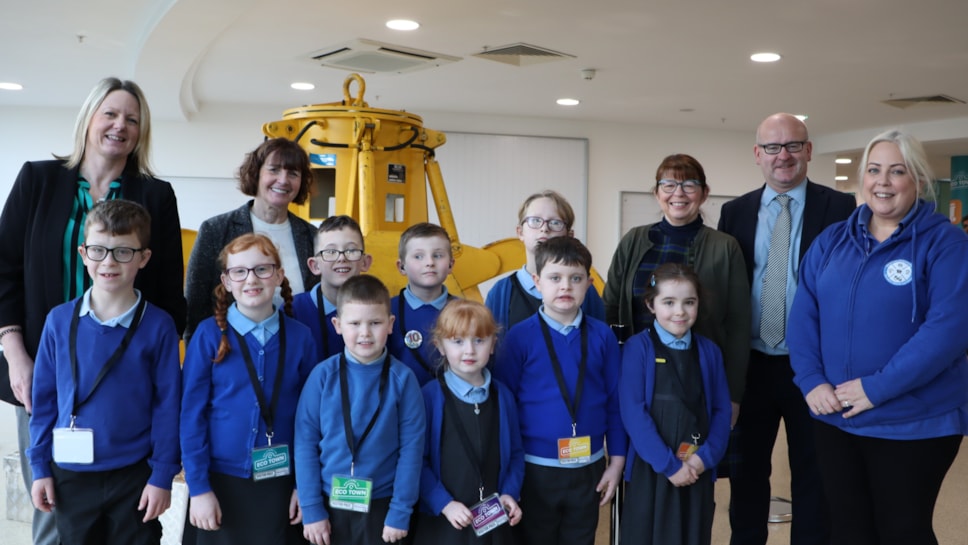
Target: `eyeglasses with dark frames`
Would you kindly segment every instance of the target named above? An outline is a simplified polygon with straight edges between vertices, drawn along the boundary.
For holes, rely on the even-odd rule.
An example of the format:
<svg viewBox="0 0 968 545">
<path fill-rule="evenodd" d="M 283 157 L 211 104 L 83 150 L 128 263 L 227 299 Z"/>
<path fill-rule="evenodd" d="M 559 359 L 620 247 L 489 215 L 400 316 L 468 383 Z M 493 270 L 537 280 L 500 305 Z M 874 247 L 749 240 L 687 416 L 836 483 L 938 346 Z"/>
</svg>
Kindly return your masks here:
<svg viewBox="0 0 968 545">
<path fill-rule="evenodd" d="M 791 141 L 793 142 L 782 143 L 784 144 L 778 143 L 758 144 L 759 147 L 764 150 L 764 152 L 770 155 L 778 155 L 784 147 L 789 153 L 796 153 L 801 151 L 804 147 L 807 141 Z"/>
<path fill-rule="evenodd" d="M 259 264 L 252 268 L 238 267 L 226 268 L 224 272 L 232 282 L 239 282 L 245 281 L 248 277 L 250 272 L 255 274 L 256 277 L 262 279 L 269 279 L 275 272 L 278 266 L 274 264 Z"/>
<path fill-rule="evenodd" d="M 325 262 L 334 262 L 339 260 L 340 256 L 342 256 L 348 261 L 353 262 L 358 261 L 363 257 L 364 253 L 363 249 L 352 248 L 344 250 L 326 249 L 316 252 L 316 256 L 320 257 Z"/>
<path fill-rule="evenodd" d="M 536 230 L 541 228 L 543 225 L 547 224 L 549 230 L 553 232 L 560 232 L 565 230 L 566 226 L 565 222 L 559 219 L 546 219 L 536 216 L 529 216 L 524 218 L 522 224 Z"/>
<path fill-rule="evenodd" d="M 665 193 L 671 194 L 675 192 L 677 188 L 681 187 L 684 193 L 689 194 L 693 194 L 700 190 L 703 186 L 702 183 L 697 180 L 688 180 L 680 181 L 669 179 L 664 179 L 657 182 L 658 187 Z"/>
<path fill-rule="evenodd" d="M 100 262 L 106 259 L 108 254 L 111 254 L 115 262 L 120 263 L 127 263 L 132 261 L 136 252 L 141 252 L 145 248 L 138 248 L 122 247 L 108 248 L 104 246 L 96 245 L 85 245 L 83 247 L 86 256 L 93 261 Z"/>
</svg>

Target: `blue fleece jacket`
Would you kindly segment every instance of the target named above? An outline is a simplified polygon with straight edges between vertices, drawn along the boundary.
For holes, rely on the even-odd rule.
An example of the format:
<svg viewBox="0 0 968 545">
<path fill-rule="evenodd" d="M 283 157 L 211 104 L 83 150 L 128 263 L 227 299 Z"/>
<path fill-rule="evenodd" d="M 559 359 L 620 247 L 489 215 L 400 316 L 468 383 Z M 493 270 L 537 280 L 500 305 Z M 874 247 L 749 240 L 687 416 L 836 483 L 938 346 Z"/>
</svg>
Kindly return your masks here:
<svg viewBox="0 0 968 545">
<path fill-rule="evenodd" d="M 968 432 L 968 364 L 965 354 L 968 344 L 968 310 L 968 237 L 942 215 L 933 212 L 933 205 L 920 200 L 891 236 L 879 244 L 866 233 L 871 211 L 866 205 L 857 209 L 847 220 L 830 226 L 814 241 L 801 263 L 799 285 L 792 307 L 787 336 L 796 384 L 805 395 L 821 384 L 837 385 L 858 377 L 873 408 L 848 419 L 839 414 L 814 417 L 854 434 L 893 439 L 920 439 Z"/>
<path fill-rule="evenodd" d="M 669 477 L 676 473 L 682 465 L 673 449 L 661 437 L 650 414 L 651 406 L 655 391 L 656 354 L 649 332 L 646 330 L 632 336 L 623 347 L 621 380 L 619 390 L 619 396 L 622 418 L 629 436 L 629 447 L 625 468 L 625 480 L 631 480 L 634 457 L 638 456 L 648 463 L 656 473 Z M 699 360 L 710 429 L 709 434 L 695 454 L 699 456 L 706 468 L 715 468 L 725 453 L 730 431 L 731 406 L 722 355 L 717 345 L 708 339 L 693 332 L 692 342 L 698 343 Z"/>
<path fill-rule="evenodd" d="M 379 416 L 366 438 L 357 448 L 354 475 L 372 479 L 372 499 L 390 497 L 389 511 L 384 523 L 393 528 L 407 530 L 412 510 L 418 499 L 425 438 L 425 411 L 419 386 L 412 372 L 402 363 L 391 357 L 390 373 Z M 346 440 L 340 391 L 339 368 L 340 355 L 335 355 L 317 365 L 306 382 L 297 408 L 295 450 L 296 476 L 304 524 L 309 524 L 330 518 L 323 498 L 331 493 L 333 475 L 339 474 L 349 475 L 352 456 Z M 383 356 L 370 364 L 360 364 L 347 357 L 348 386 L 354 439 L 358 442 L 380 403 L 379 388 Z"/>
<path fill-rule="evenodd" d="M 211 491 L 208 473 L 215 472 L 248 479 L 252 474 L 251 449 L 268 445 L 266 426 L 235 333 L 230 329 L 228 336 L 230 350 L 221 363 L 213 363 L 222 336 L 214 317 L 209 317 L 199 324 L 186 351 L 183 373 L 183 397 L 181 409 L 181 438 L 186 480 L 191 497 Z M 309 330 L 297 321 L 279 312 L 279 318 L 285 321 L 286 351 L 280 395 L 274 418 L 273 445 L 288 444 L 292 453 L 296 404 L 303 384 L 315 364 L 315 354 Z M 274 390 L 280 347 L 279 334 L 271 336 L 264 346 L 250 332 L 243 336 L 260 379 L 266 401 L 270 402 Z"/>
<path fill-rule="evenodd" d="M 557 439 L 572 436 L 572 420 L 559 387 L 540 325 L 541 315 L 536 314 L 512 327 L 506 335 L 501 353 L 493 369 L 494 376 L 506 385 L 516 398 L 525 454 L 550 459 L 558 457 Z M 584 326 L 588 328 L 588 364 L 581 402 L 577 412 L 577 436 L 590 435 L 592 454 L 600 451 L 607 436 L 608 452 L 620 456 L 627 452 L 628 440 L 622 425 L 617 394 L 621 362 L 619 347 L 616 338 L 606 324 L 592 317 L 583 316 Z M 560 361 L 571 404 L 575 396 L 580 358 L 580 328 L 575 328 L 566 335 L 551 329 L 552 342 Z"/>
<path fill-rule="evenodd" d="M 107 373 L 98 387 L 78 411 L 75 426 L 94 430 L 94 464 L 58 464 L 64 469 L 80 472 L 104 471 L 124 468 L 147 458 L 152 471 L 148 484 L 170 490 L 173 476 L 180 470 L 179 429 L 178 410 L 181 392 L 178 346 L 179 339 L 173 320 L 166 313 L 148 302 L 139 326 L 123 356 Z M 55 307 L 47 317 L 36 356 L 33 381 L 33 412 L 30 422 L 31 447 L 28 452 L 34 479 L 51 476 L 52 444 L 52 428 L 69 427 L 74 398 L 74 390 L 69 353 L 69 331 L 77 299 Z M 79 320 L 77 338 L 78 394 L 85 397 L 90 391 L 95 379 L 128 330 L 127 326 L 100 324 L 88 314 Z"/>
<path fill-rule="evenodd" d="M 447 504 L 454 499 L 441 480 L 441 433 L 443 426 L 445 399 L 440 383 L 435 380 L 423 386 L 423 391 L 427 420 L 427 439 L 424 452 L 424 463 L 421 478 L 421 510 L 438 516 Z M 520 498 L 520 492 L 524 474 L 524 452 L 522 446 L 515 401 L 510 391 L 500 382 L 495 381 L 500 410 L 499 421 L 499 436 L 488 440 L 498 440 L 500 457 L 500 472 L 498 478 L 498 494 L 506 494 L 516 499 Z M 446 463 L 466 464 L 465 460 L 450 460 Z"/>
</svg>

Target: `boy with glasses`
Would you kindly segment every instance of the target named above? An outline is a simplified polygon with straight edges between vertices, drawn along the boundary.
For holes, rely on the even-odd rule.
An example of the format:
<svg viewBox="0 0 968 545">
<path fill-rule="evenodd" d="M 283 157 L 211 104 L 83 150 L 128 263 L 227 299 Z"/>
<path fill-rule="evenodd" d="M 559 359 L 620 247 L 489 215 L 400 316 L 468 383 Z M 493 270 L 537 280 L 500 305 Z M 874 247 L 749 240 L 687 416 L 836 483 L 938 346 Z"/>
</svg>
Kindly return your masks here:
<svg viewBox="0 0 968 545">
<path fill-rule="evenodd" d="M 181 394 L 178 337 L 172 317 L 146 301 L 134 286 L 136 275 L 150 260 L 150 216 L 139 204 L 120 199 L 100 202 L 89 211 L 84 226 L 86 243 L 77 249 L 94 284 L 78 299 L 59 305 L 50 312 L 42 334 L 35 363 L 29 457 L 34 478 L 31 497 L 37 510 L 54 512 L 61 544 L 129 543 L 134 544 L 160 544 L 161 526 L 157 519 L 169 506 L 172 479 L 180 469 L 178 414 Z"/>
<path fill-rule="evenodd" d="M 541 295 L 532 277 L 536 274 L 535 261 L 535 251 L 538 246 L 549 239 L 564 236 L 573 237 L 574 212 L 569 202 L 560 194 L 552 190 L 547 190 L 533 194 L 526 199 L 519 210 L 516 232 L 519 240 L 523 243 L 526 254 L 526 263 L 522 268 L 503 278 L 493 285 L 486 298 L 486 305 L 491 311 L 500 326 L 500 331 L 506 332 L 514 325 L 536 313 L 541 304 Z M 605 318 L 604 304 L 598 292 L 591 285 L 582 307 L 584 313 L 601 320 Z"/>
<path fill-rule="evenodd" d="M 331 216 L 323 221 L 318 229 L 316 237 L 316 254 L 307 260 L 312 272 L 320 276 L 320 282 L 311 289 L 295 296 L 292 305 L 295 318 L 310 328 L 317 346 L 318 362 L 342 351 L 344 347 L 343 339 L 336 333 L 332 321 L 337 314 L 336 303 L 338 290 L 348 279 L 369 271 L 373 257 L 365 253 L 362 231 L 358 223 L 348 215 Z"/>
</svg>

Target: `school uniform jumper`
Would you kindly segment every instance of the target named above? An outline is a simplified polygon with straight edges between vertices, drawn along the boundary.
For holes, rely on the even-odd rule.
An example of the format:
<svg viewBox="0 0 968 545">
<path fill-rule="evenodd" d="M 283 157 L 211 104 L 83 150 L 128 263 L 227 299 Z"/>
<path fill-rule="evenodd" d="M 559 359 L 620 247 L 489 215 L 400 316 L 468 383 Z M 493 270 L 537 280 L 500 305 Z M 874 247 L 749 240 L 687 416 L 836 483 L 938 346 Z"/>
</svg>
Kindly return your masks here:
<svg viewBox="0 0 968 545">
<path fill-rule="evenodd" d="M 63 544 L 104 542 L 159 543 L 162 529 L 157 519 L 144 524 L 136 506 L 146 483 L 170 491 L 173 477 L 180 471 L 177 412 L 181 393 L 178 347 L 179 335 L 169 314 L 148 302 L 141 316 L 137 316 L 137 305 L 117 319 L 101 322 L 85 311 L 78 321 L 76 339 L 77 384 L 72 376 L 70 329 L 79 304 L 88 309 L 90 289 L 82 297 L 55 307 L 49 314 L 42 333 L 35 361 L 33 384 L 33 413 L 30 423 L 32 445 L 28 452 L 34 479 L 53 477 L 57 502 L 55 516 Z M 76 412 L 75 427 L 93 429 L 94 462 L 90 464 L 54 463 L 52 456 L 52 429 L 70 427 L 76 394 L 83 403 Z M 91 392 L 97 377 L 130 329 L 140 319 L 134 334 L 122 355 Z M 106 517 L 112 517 L 118 534 L 105 536 L 102 526 Z"/>
<path fill-rule="evenodd" d="M 553 346 L 560 363 L 569 398 L 567 402 L 563 399 L 542 330 L 546 317 L 540 312 L 512 327 L 504 339 L 502 352 L 494 368 L 494 376 L 509 387 L 516 400 L 527 467 L 522 492 L 522 509 L 526 514 L 520 526 L 528 541 L 554 543 L 593 543 L 598 517 L 598 494 L 595 489 L 605 468 L 604 445 L 606 437 L 610 453 L 621 456 L 627 452 L 628 442 L 621 420 L 617 393 L 620 370 L 619 346 L 613 333 L 603 322 L 580 313 L 573 324 L 563 327 L 565 334 L 549 326 Z M 562 466 L 558 462 L 558 438 L 590 436 L 592 457 L 587 464 Z M 587 331 L 587 368 L 580 403 L 576 411 L 574 435 L 569 407 L 574 401 L 580 365 L 582 327 Z"/>
<path fill-rule="evenodd" d="M 409 287 L 401 291 L 401 295 L 391 298 L 391 311 L 396 316 L 393 331 L 388 338 L 387 347 L 391 355 L 408 366 L 413 372 L 421 387 L 435 379 L 442 358 L 433 346 L 431 332 L 441 310 L 452 297 L 444 286 L 444 292 L 434 301 L 427 303 L 422 301 L 410 292 Z M 411 331 L 417 331 L 421 338 L 420 345 L 410 349 L 406 343 L 406 338 Z"/>
<path fill-rule="evenodd" d="M 491 311 L 503 334 L 508 332 L 514 325 L 536 313 L 542 302 L 540 294 L 536 289 L 534 282 L 530 274 L 523 267 L 497 281 L 488 292 L 485 304 Z M 604 321 L 606 317 L 604 303 L 594 286 L 590 286 L 587 292 L 581 308 L 585 315 Z"/>
<path fill-rule="evenodd" d="M 428 422 L 428 430 L 421 478 L 420 509 L 416 531 L 416 545 L 445 543 L 452 544 L 511 543 L 511 534 L 509 525 L 503 525 L 478 538 L 469 526 L 458 532 L 441 512 L 452 501 L 459 501 L 469 508 L 480 501 L 480 495 L 486 497 L 494 493 L 519 498 L 524 474 L 524 453 L 521 441 L 516 406 L 513 395 L 485 369 L 485 385 L 473 387 L 452 373 L 445 372 L 442 380 L 435 380 L 422 387 Z M 468 462 L 470 458 L 459 437 L 458 425 L 463 426 L 475 450 L 475 459 L 484 461 L 484 492 L 479 492 L 479 475 Z M 447 402 L 448 395 L 454 399 L 454 405 Z"/>
<path fill-rule="evenodd" d="M 312 287 L 312 289 L 294 296 L 292 302 L 293 317 L 308 327 L 311 331 L 316 349 L 316 362 L 320 362 L 333 355 L 341 353 L 345 347 L 342 337 L 336 333 L 332 320 L 338 315 L 336 305 L 331 303 L 321 294 L 319 284 Z M 321 298 L 323 302 L 324 323 L 321 327 L 319 313 L 319 302 Z"/>
<path fill-rule="evenodd" d="M 274 414 L 272 445 L 289 444 L 290 461 L 293 455 L 294 421 L 298 395 L 315 362 L 315 349 L 308 328 L 279 311 L 263 322 L 256 324 L 242 315 L 233 304 L 228 310 L 230 350 L 221 363 L 213 363 L 222 334 L 213 316 L 200 322 L 186 353 L 183 376 L 182 427 L 181 439 L 186 481 L 191 497 L 214 491 L 223 513 L 222 527 L 215 531 L 198 530 L 198 543 L 285 543 L 288 525 L 288 505 L 293 486 L 292 476 L 253 481 L 252 449 L 269 445 L 267 429 L 237 336 L 244 332 L 243 338 L 262 388 L 265 401 L 270 404 L 275 388 L 281 388 Z M 281 328 L 285 329 L 285 354 L 281 383 L 276 383 L 281 346 Z"/>
<path fill-rule="evenodd" d="M 357 362 L 345 351 L 320 363 L 311 373 L 300 397 L 297 411 L 295 448 L 296 476 L 304 524 L 331 519 L 334 543 L 349 537 L 339 533 L 349 527 L 365 526 L 373 531 L 368 534 L 369 542 L 383 543 L 378 530 L 385 526 L 405 530 L 410 529 L 410 517 L 419 496 L 419 485 L 425 437 L 425 413 L 419 387 L 412 371 L 386 352 L 374 362 L 365 365 Z M 327 504 L 331 492 L 334 475 L 350 475 L 352 456 L 345 432 L 339 372 L 341 361 L 346 367 L 350 413 L 356 453 L 353 476 L 372 480 L 371 512 L 365 514 L 329 508 Z M 383 396 L 379 395 L 383 362 L 389 357 L 389 373 Z M 383 500 L 385 515 L 377 521 L 373 503 Z M 360 438 L 379 407 L 380 412 L 362 443 Z"/>
<path fill-rule="evenodd" d="M 659 340 L 659 325 L 653 323 L 653 328 L 632 336 L 623 347 L 622 374 L 619 395 L 623 421 L 629 436 L 629 448 L 625 471 L 627 486 L 621 531 L 623 542 L 662 545 L 710 545 L 713 518 L 713 486 L 716 466 L 725 454 L 729 436 L 731 409 L 728 385 L 720 351 L 717 345 L 707 338 L 690 332 L 689 347 L 682 349 L 669 348 Z M 676 487 L 667 479 L 681 469 L 683 462 L 676 456 L 682 442 L 699 444 L 696 452 L 706 469 L 697 482 L 687 487 Z"/>
</svg>

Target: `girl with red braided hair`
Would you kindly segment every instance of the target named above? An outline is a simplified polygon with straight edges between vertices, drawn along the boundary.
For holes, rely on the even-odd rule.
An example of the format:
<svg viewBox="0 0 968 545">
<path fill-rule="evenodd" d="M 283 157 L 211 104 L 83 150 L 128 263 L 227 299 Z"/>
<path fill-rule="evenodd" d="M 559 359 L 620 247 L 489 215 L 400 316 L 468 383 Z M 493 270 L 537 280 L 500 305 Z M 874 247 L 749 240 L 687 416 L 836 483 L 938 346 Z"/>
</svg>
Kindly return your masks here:
<svg viewBox="0 0 968 545">
<path fill-rule="evenodd" d="M 292 471 L 291 449 L 296 405 L 303 384 L 316 362 L 311 330 L 291 317 L 292 294 L 282 267 L 278 250 L 266 236 L 249 233 L 232 240 L 220 253 L 221 282 L 215 289 L 215 315 L 201 322 L 188 348 L 183 369 L 184 395 L 181 414 L 181 439 L 184 467 L 190 498 L 189 521 L 199 529 L 197 544 L 253 544 L 298 542 L 301 518 Z M 285 302 L 285 313 L 274 307 L 273 297 L 278 287 Z"/>
</svg>

